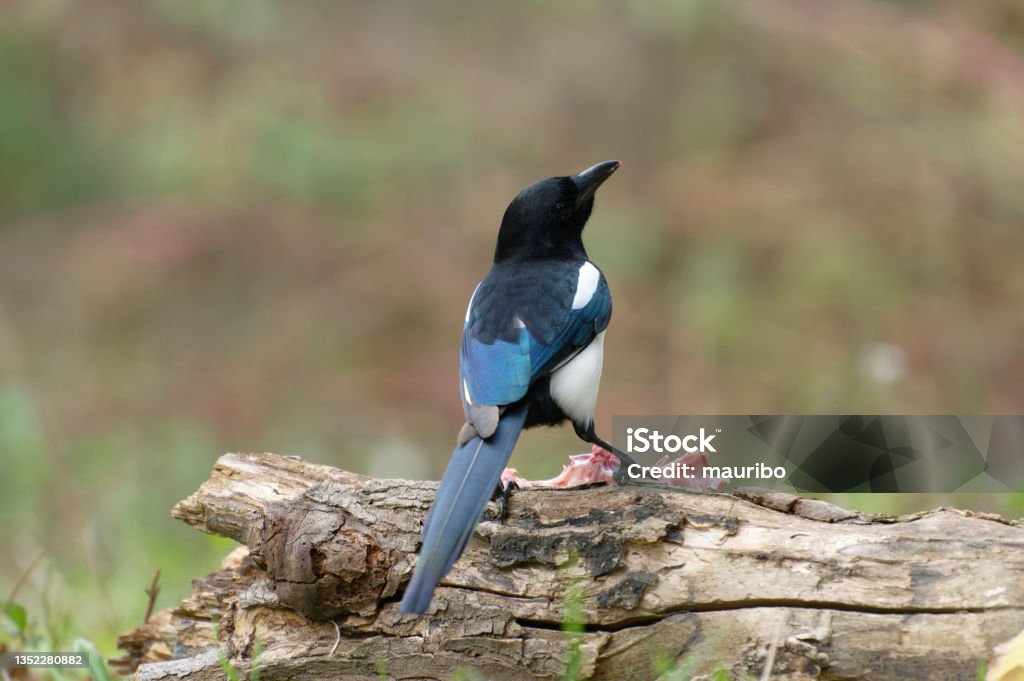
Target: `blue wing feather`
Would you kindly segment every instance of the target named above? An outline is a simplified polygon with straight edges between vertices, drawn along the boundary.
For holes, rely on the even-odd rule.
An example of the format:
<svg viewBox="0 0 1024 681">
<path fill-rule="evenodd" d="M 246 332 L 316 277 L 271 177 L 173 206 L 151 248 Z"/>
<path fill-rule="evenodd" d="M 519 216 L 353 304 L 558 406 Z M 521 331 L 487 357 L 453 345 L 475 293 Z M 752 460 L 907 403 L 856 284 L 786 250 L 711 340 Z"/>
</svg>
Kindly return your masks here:
<svg viewBox="0 0 1024 681">
<path fill-rule="evenodd" d="M 531 339 L 526 329 L 519 329 L 517 342 L 497 340 L 489 344 L 483 342 L 464 331 L 460 355 L 460 372 L 467 385 L 472 400 L 475 404 L 492 405 L 510 404 L 525 395 L 532 378 L 530 354 Z"/>
<path fill-rule="evenodd" d="M 546 374 L 587 346 L 609 323 L 611 312 L 611 297 L 603 276 L 588 304 L 579 309 L 571 309 L 579 264 L 564 268 L 554 276 L 549 272 L 539 272 L 527 282 L 504 279 L 505 290 L 485 279 L 475 294 L 463 333 L 460 356 L 460 373 L 473 404 L 492 405 L 510 404 L 525 396 L 532 382 Z M 523 288 L 532 288 L 529 295 L 517 295 Z M 519 301 L 518 307 L 512 307 L 509 301 Z"/>
<path fill-rule="evenodd" d="M 533 369 L 532 379 L 546 374 L 587 346 L 597 334 L 606 329 L 610 320 L 611 310 L 611 297 L 603 276 L 598 288 L 587 305 L 582 308 L 570 310 L 567 319 L 560 332 L 552 342 L 546 344 L 535 342 L 531 345 L 531 365 Z"/>
</svg>

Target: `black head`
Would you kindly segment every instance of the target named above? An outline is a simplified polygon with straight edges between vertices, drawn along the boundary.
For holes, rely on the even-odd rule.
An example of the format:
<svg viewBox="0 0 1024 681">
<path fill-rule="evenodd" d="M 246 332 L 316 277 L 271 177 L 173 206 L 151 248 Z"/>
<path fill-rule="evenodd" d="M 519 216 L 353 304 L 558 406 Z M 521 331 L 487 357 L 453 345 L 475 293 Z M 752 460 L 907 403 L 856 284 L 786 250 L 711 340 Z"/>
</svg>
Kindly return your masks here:
<svg viewBox="0 0 1024 681">
<path fill-rule="evenodd" d="M 495 263 L 513 260 L 524 260 L 557 257 L 586 257 L 582 242 L 582 231 L 593 209 L 595 191 L 621 164 L 617 161 L 605 161 L 572 176 L 547 178 L 527 186 L 511 202 L 505 212 L 499 233 L 495 253 Z"/>
</svg>

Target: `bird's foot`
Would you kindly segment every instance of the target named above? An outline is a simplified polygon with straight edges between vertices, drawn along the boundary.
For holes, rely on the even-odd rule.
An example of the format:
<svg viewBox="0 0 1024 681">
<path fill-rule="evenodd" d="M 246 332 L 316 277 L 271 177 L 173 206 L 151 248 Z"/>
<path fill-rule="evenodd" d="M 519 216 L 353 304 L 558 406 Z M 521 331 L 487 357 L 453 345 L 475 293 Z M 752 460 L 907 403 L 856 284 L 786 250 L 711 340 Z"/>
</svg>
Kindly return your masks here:
<svg viewBox="0 0 1024 681">
<path fill-rule="evenodd" d="M 508 514 L 508 509 L 509 503 L 512 493 L 520 488 L 515 479 L 505 479 L 504 472 L 501 479 L 500 479 L 492 496 L 492 500 L 496 501 L 497 509 L 497 519 L 500 524 L 505 524 Z"/>
<path fill-rule="evenodd" d="M 612 472 L 612 480 L 619 485 L 631 484 L 636 481 L 628 473 L 630 466 L 636 463 L 631 457 L 597 435 L 592 420 L 586 428 L 574 423 L 574 427 L 578 436 L 586 442 L 592 444 L 592 452 L 595 453 L 599 451 L 613 458 L 617 463 Z"/>
</svg>

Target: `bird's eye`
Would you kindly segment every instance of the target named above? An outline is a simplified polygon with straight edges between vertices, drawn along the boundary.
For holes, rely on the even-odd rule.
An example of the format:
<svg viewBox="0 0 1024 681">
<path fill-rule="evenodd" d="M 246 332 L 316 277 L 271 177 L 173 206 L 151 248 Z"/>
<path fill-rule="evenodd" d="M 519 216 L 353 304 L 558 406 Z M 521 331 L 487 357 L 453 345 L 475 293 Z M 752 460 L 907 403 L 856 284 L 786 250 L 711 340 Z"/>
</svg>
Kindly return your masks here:
<svg viewBox="0 0 1024 681">
<path fill-rule="evenodd" d="M 554 210 L 557 215 L 561 217 L 567 217 L 571 212 L 567 203 L 563 201 L 559 201 L 554 204 Z"/>
</svg>

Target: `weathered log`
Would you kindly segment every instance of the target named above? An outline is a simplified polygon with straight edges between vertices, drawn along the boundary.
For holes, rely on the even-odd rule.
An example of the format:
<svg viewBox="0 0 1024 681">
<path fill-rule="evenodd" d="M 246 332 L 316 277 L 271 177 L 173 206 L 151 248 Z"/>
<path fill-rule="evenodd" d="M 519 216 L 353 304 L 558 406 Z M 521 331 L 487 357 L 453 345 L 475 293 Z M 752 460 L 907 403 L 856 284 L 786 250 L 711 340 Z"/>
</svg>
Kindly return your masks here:
<svg viewBox="0 0 1024 681">
<path fill-rule="evenodd" d="M 497 523 L 490 508 L 465 553 L 438 590 L 426 617 L 398 614 L 398 599 L 414 565 L 423 520 L 437 483 L 374 479 L 273 454 L 226 455 L 218 461 L 210 479 L 172 512 L 191 526 L 244 543 L 215 574 L 195 582 L 195 594 L 120 640 L 128 655 L 117 662 L 122 672 L 137 667 L 137 679 L 221 679 L 221 657 L 241 671 L 251 670 L 257 650 L 261 678 L 442 679 L 467 666 L 489 679 L 557 679 L 574 659 L 582 679 L 651 679 L 673 664 L 697 677 L 723 668 L 738 678 L 759 677 L 769 665 L 772 679 L 972 679 L 992 648 L 1024 629 L 1024 526 L 995 516 L 949 509 L 898 517 L 862 515 L 816 500 L 760 492 L 696 493 L 654 486 L 522 491 L 513 495 L 505 524 Z M 578 611 L 582 632 L 567 635 L 561 625 Z"/>
</svg>

